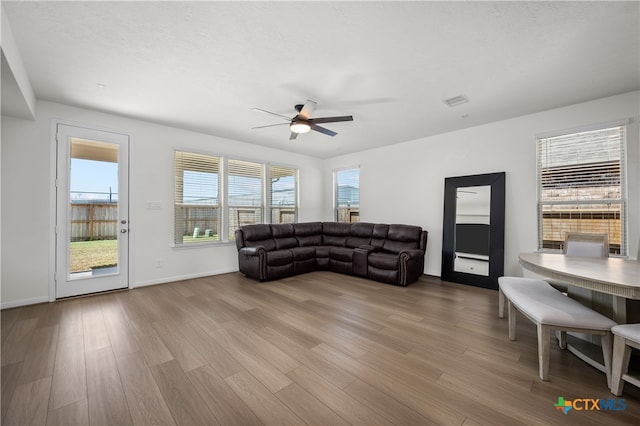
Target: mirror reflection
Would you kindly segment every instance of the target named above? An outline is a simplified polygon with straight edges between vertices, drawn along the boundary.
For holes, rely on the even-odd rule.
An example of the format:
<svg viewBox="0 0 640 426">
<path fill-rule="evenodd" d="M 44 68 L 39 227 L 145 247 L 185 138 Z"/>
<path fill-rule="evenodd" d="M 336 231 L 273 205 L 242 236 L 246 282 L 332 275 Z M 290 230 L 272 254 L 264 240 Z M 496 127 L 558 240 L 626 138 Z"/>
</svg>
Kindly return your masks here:
<svg viewBox="0 0 640 426">
<path fill-rule="evenodd" d="M 491 185 L 478 186 L 458 187 L 456 191 L 456 206 L 454 251 L 455 249 L 454 264 L 454 271 L 485 276 L 489 276 L 490 232 Z"/>
</svg>

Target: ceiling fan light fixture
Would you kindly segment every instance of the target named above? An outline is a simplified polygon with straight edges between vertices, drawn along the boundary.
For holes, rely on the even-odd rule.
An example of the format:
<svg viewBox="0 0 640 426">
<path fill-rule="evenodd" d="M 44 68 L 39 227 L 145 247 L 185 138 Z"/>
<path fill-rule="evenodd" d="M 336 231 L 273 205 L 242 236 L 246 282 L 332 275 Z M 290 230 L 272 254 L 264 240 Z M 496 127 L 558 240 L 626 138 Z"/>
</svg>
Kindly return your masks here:
<svg viewBox="0 0 640 426">
<path fill-rule="evenodd" d="M 310 125 L 306 122 L 301 120 L 296 120 L 291 122 L 290 128 L 292 132 L 297 133 L 308 133 L 311 129 Z"/>
</svg>

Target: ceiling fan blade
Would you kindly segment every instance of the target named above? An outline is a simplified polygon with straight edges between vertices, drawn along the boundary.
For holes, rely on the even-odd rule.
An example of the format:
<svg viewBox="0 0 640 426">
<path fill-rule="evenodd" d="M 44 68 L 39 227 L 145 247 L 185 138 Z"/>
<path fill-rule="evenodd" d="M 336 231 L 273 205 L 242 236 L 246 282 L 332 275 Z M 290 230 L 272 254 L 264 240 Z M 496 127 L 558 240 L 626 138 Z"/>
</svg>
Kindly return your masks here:
<svg viewBox="0 0 640 426">
<path fill-rule="evenodd" d="M 337 116 L 335 117 L 325 117 L 309 119 L 308 121 L 312 123 L 325 123 L 338 122 L 353 121 L 353 116 Z"/>
<path fill-rule="evenodd" d="M 304 119 L 307 120 L 311 117 L 310 116 L 315 110 L 317 103 L 311 100 L 307 100 L 300 111 L 299 112 L 299 116 Z"/>
<path fill-rule="evenodd" d="M 299 133 L 293 132 L 292 131 L 289 139 L 289 140 L 293 140 L 297 138 L 298 134 Z"/>
<path fill-rule="evenodd" d="M 337 135 L 337 133 L 324 127 L 318 126 L 312 122 L 308 123 L 310 124 L 311 129 L 329 136 L 333 136 Z"/>
<path fill-rule="evenodd" d="M 266 125 L 253 127 L 250 129 L 257 129 L 270 127 L 277 126 L 288 125 L 291 123 L 280 123 L 276 124 Z"/>
<path fill-rule="evenodd" d="M 286 117 L 286 116 L 271 112 L 263 109 L 257 108 L 252 108 L 253 111 L 256 111 L 265 113 L 281 118 L 285 120 L 289 121 L 293 120 L 289 117 Z"/>
</svg>

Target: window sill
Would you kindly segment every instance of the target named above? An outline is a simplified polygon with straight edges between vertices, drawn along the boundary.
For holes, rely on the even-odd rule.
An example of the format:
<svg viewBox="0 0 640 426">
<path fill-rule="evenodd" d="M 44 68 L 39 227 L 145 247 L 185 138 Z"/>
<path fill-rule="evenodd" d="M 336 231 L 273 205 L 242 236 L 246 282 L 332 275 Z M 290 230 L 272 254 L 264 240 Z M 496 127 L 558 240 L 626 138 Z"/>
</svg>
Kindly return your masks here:
<svg viewBox="0 0 640 426">
<path fill-rule="evenodd" d="M 227 240 L 223 241 L 212 241 L 202 242 L 183 244 L 173 244 L 171 248 L 178 250 L 185 250 L 203 248 L 226 246 L 232 245 L 235 246 L 235 241 L 231 240 Z"/>
</svg>

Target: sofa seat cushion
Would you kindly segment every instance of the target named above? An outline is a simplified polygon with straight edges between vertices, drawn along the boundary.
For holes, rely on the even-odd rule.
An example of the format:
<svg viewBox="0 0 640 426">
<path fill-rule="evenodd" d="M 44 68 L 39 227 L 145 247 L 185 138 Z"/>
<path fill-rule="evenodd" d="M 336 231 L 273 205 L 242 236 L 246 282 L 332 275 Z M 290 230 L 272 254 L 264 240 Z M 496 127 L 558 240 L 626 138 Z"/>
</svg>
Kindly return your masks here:
<svg viewBox="0 0 640 426">
<path fill-rule="evenodd" d="M 330 250 L 334 247 L 330 246 L 315 246 L 316 256 L 316 265 L 318 270 L 329 270 L 329 256 Z"/>
<path fill-rule="evenodd" d="M 328 266 L 330 271 L 351 275 L 353 272 L 353 258 L 355 249 L 344 247 L 332 247 L 329 253 Z"/>
<path fill-rule="evenodd" d="M 291 249 L 294 261 L 303 261 L 308 260 L 315 259 L 316 255 L 316 251 L 315 247 L 295 247 Z"/>
<path fill-rule="evenodd" d="M 330 259 L 335 260 L 342 262 L 352 262 L 353 259 L 354 249 L 342 247 L 332 247 L 329 253 Z"/>
<path fill-rule="evenodd" d="M 369 254 L 367 261 L 369 266 L 374 267 L 378 269 L 393 270 L 398 269 L 398 262 L 399 258 L 397 254 L 393 253 L 379 252 L 373 252 Z"/>
<path fill-rule="evenodd" d="M 330 252 L 333 247 L 331 246 L 316 246 L 315 249 L 317 258 L 328 258 Z"/>
<path fill-rule="evenodd" d="M 280 250 L 270 251 L 266 253 L 267 265 L 270 266 L 281 266 L 293 263 L 293 255 L 291 250 L 286 250 Z"/>
</svg>

